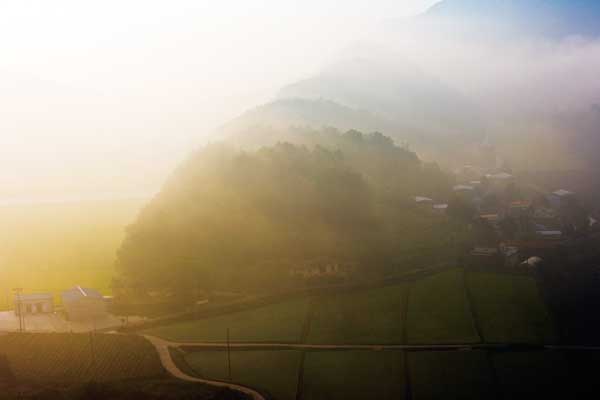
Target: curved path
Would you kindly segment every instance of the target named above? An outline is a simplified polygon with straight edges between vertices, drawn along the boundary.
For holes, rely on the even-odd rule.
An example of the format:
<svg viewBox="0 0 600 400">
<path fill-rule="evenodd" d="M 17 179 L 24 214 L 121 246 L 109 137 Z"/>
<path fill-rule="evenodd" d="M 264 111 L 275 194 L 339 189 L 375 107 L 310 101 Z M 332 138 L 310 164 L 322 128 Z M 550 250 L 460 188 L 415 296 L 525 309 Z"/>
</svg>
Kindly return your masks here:
<svg viewBox="0 0 600 400">
<path fill-rule="evenodd" d="M 337 345 L 333 344 L 329 345 L 288 343 L 230 343 L 229 347 L 233 349 L 296 350 L 369 350 L 377 351 L 384 350 L 444 351 L 461 351 L 501 349 L 505 350 L 516 349 L 522 350 L 526 349 L 549 350 L 592 351 L 600 351 L 600 346 L 547 345 L 535 345 L 508 343 L 486 344 L 450 344 L 398 345 L 353 345 L 349 344 Z M 173 360 L 169 351 L 169 347 L 178 348 L 185 347 L 199 349 L 227 349 L 227 343 L 201 342 L 173 342 L 149 335 L 143 336 L 153 344 L 159 354 L 162 365 L 170 374 L 179 379 L 191 382 L 195 382 L 217 387 L 225 387 L 245 394 L 254 400 L 266 400 L 264 396 L 252 389 L 241 385 L 219 381 L 208 380 L 194 377 L 186 374 L 179 369 Z"/>
<path fill-rule="evenodd" d="M 179 369 L 173 360 L 168 349 L 173 346 L 170 342 L 151 336 L 143 336 L 156 348 L 163 366 L 170 374 L 176 378 L 186 381 L 205 384 L 211 386 L 222 388 L 227 388 L 244 394 L 255 400 L 266 400 L 266 398 L 258 392 L 247 387 L 231 383 L 197 378 L 186 374 Z"/>
</svg>

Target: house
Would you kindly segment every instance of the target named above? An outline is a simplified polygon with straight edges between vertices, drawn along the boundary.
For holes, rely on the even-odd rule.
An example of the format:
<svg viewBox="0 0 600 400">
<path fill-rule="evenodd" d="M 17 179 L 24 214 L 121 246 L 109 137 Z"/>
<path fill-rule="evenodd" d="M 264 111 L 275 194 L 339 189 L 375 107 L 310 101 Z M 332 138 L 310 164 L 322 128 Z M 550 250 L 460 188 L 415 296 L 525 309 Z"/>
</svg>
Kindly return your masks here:
<svg viewBox="0 0 600 400">
<path fill-rule="evenodd" d="M 533 256 L 522 262 L 521 265 L 522 267 L 531 268 L 537 268 L 543 263 L 543 259 L 537 256 Z"/>
<path fill-rule="evenodd" d="M 68 319 L 72 321 L 87 321 L 105 318 L 107 315 L 107 304 L 102 294 L 95 290 L 78 286 L 76 286 L 68 290 L 62 292 L 62 302 Z"/>
<path fill-rule="evenodd" d="M 311 279 L 312 278 L 324 278 L 328 277 L 333 278 L 347 278 L 351 272 L 356 268 L 350 263 L 342 263 L 319 260 L 315 260 L 308 262 L 303 265 L 292 268 L 289 272 L 290 277 L 295 278 Z"/>
<path fill-rule="evenodd" d="M 514 175 L 504 172 L 494 174 L 487 174 L 485 177 L 489 185 L 489 190 L 496 193 L 504 191 L 514 182 Z"/>
<path fill-rule="evenodd" d="M 15 311 L 15 315 L 31 315 L 52 313 L 54 311 L 53 296 L 51 293 L 39 293 L 35 294 L 16 294 L 14 299 Z"/>
<path fill-rule="evenodd" d="M 504 266 L 508 268 L 512 268 L 519 265 L 520 257 L 519 248 L 511 246 L 502 246 L 502 253 L 504 257 Z"/>
<path fill-rule="evenodd" d="M 430 208 L 434 201 L 430 198 L 422 196 L 417 196 L 415 197 L 414 198 L 415 202 L 418 207 L 429 208 Z"/>
<path fill-rule="evenodd" d="M 564 189 L 560 189 L 553 192 L 546 197 L 550 205 L 555 209 L 560 209 L 572 205 L 575 201 L 575 193 Z"/>
<path fill-rule="evenodd" d="M 488 257 L 494 257 L 499 255 L 499 249 L 496 247 L 484 247 L 478 246 L 480 247 L 475 247 L 471 250 L 470 254 L 473 256 Z"/>
<path fill-rule="evenodd" d="M 545 240 L 558 240 L 562 239 L 563 233 L 562 235 L 562 231 L 558 230 L 539 230 L 541 231 L 536 231 L 536 235 L 541 238 Z"/>
<path fill-rule="evenodd" d="M 432 209 L 435 214 L 442 215 L 446 215 L 448 208 L 448 204 L 443 203 L 441 204 L 434 204 L 432 208 Z"/>
<path fill-rule="evenodd" d="M 529 215 L 533 213 L 532 202 L 524 200 L 526 201 L 514 201 L 510 203 L 508 210 L 508 215 L 511 217 L 520 217 L 525 215 Z"/>
<path fill-rule="evenodd" d="M 460 185 L 456 185 L 453 187 L 453 191 L 457 193 L 469 193 L 474 191 L 474 187 L 469 185 L 459 184 Z"/>
</svg>

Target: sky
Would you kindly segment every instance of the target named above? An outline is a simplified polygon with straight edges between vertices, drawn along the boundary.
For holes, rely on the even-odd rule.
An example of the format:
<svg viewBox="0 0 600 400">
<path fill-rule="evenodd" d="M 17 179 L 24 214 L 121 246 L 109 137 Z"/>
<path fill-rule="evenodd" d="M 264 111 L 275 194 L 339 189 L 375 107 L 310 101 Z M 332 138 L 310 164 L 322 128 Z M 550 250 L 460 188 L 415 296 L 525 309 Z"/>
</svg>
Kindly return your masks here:
<svg viewBox="0 0 600 400">
<path fill-rule="evenodd" d="M 195 147 L 207 141 L 215 128 L 247 109 L 272 99 L 280 87 L 313 74 L 333 60 L 345 48 L 377 29 L 386 19 L 408 17 L 424 10 L 436 0 L 368 1 L 348 0 L 343 3 L 331 0 L 194 1 L 188 0 L 153 1 L 111 0 L 99 2 L 72 0 L 41 1 L 11 0 L 0 2 L 0 204 L 55 200 L 139 196 L 153 193 L 173 168 Z"/>
</svg>

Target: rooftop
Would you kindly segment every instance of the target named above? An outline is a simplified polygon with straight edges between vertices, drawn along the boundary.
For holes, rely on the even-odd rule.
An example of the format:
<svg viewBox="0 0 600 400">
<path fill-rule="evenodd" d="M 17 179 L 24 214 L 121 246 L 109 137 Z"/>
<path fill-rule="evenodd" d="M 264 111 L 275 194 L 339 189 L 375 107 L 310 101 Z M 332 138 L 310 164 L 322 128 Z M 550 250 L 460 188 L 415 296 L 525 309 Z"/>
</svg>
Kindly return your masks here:
<svg viewBox="0 0 600 400">
<path fill-rule="evenodd" d="M 551 194 L 557 195 L 555 196 L 563 197 L 567 196 L 574 195 L 574 193 L 570 191 L 564 189 L 560 189 L 555 191 Z"/>
<path fill-rule="evenodd" d="M 457 185 L 453 187 L 454 192 L 455 191 L 470 191 L 474 190 L 473 186 L 465 185 Z"/>
<path fill-rule="evenodd" d="M 15 295 L 15 299 L 19 299 L 25 301 L 47 300 L 53 300 L 53 295 L 50 293 L 34 293 L 30 294 L 17 294 Z"/>
<path fill-rule="evenodd" d="M 75 299 L 88 297 L 92 298 L 96 298 L 103 299 L 103 297 L 101 293 L 94 289 L 86 288 L 80 286 L 76 286 L 68 290 L 62 292 L 63 299 Z"/>
<path fill-rule="evenodd" d="M 428 202 L 433 202 L 433 199 L 427 197 L 421 196 L 417 196 L 414 198 L 417 203 Z"/>
<path fill-rule="evenodd" d="M 501 173 L 494 174 L 490 174 L 486 175 L 486 178 L 491 179 L 509 179 L 513 178 L 513 175 L 505 172 L 501 172 Z"/>
</svg>

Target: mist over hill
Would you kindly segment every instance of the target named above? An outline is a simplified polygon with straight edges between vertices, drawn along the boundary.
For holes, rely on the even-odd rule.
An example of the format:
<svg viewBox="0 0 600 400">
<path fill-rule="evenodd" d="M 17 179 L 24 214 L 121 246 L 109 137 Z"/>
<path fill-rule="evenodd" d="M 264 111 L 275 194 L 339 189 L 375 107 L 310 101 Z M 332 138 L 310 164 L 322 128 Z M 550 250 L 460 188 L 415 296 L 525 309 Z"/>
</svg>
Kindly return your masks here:
<svg viewBox="0 0 600 400">
<path fill-rule="evenodd" d="M 340 58 L 311 77 L 285 86 L 278 92 L 278 100 L 245 114 L 234 123 L 238 133 L 243 131 L 244 121 L 250 126 L 275 124 L 284 125 L 287 117 L 290 125 L 331 126 L 347 127 L 350 120 L 365 131 L 381 130 L 399 142 L 406 142 L 423 157 L 453 167 L 469 161 L 469 151 L 485 140 L 495 145 L 512 168 L 519 170 L 559 171 L 598 169 L 600 158 L 591 149 L 600 145 L 600 129 L 598 124 L 600 89 L 597 73 L 600 68 L 600 29 L 595 21 L 600 20 L 600 5 L 590 1 L 494 1 L 446 0 L 435 5 L 422 15 L 409 19 L 385 21 L 379 32 L 348 48 Z M 352 117 L 340 118 L 340 114 L 332 109 L 332 103 L 351 111 Z"/>
</svg>

